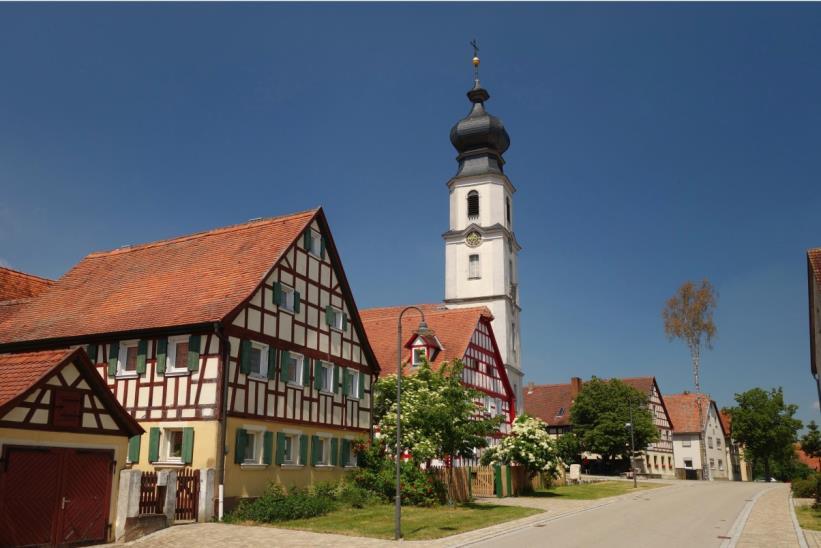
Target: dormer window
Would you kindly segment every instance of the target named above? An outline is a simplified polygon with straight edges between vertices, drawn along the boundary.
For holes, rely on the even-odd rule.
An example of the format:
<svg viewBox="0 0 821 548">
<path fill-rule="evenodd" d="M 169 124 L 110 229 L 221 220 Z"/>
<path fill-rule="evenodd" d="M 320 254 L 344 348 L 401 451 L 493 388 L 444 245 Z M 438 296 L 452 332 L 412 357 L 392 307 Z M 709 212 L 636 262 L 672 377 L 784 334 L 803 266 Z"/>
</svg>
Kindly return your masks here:
<svg viewBox="0 0 821 548">
<path fill-rule="evenodd" d="M 556 417 L 560 417 L 564 415 L 564 407 L 560 407 L 557 412 Z"/>
<path fill-rule="evenodd" d="M 424 347 L 414 347 L 412 350 L 412 365 L 417 366 L 422 365 L 427 358 L 427 348 L 423 346 Z"/>
<path fill-rule="evenodd" d="M 474 190 L 469 192 L 467 196 L 468 219 L 477 219 L 479 216 L 479 196 L 478 192 Z"/>
</svg>

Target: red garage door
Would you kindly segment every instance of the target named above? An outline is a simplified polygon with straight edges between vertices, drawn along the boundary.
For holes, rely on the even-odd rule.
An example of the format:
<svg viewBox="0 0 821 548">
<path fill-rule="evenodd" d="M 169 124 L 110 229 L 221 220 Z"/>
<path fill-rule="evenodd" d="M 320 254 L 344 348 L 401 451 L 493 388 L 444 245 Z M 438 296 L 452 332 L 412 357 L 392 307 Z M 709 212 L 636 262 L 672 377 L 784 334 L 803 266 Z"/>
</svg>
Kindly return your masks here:
<svg viewBox="0 0 821 548">
<path fill-rule="evenodd" d="M 6 446 L 0 476 L 0 546 L 56 545 L 80 543 L 102 542 L 106 540 L 113 457 L 112 451 L 87 450 L 68 448 L 43 448 Z"/>
</svg>

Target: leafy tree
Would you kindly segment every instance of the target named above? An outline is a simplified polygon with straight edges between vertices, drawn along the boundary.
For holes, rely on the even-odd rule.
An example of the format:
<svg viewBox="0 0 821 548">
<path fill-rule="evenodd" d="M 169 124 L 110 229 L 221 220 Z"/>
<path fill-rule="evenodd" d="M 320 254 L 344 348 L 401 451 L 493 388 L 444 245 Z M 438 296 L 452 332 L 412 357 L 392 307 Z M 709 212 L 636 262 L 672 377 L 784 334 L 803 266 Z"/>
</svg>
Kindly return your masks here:
<svg viewBox="0 0 821 548">
<path fill-rule="evenodd" d="M 401 408 L 403 449 L 407 450 L 417 466 L 438 458 L 450 464 L 454 458 L 474 458 L 474 450 L 486 447 L 490 436 L 497 432 L 503 420 L 503 416 L 490 417 L 481 411 L 476 402 L 483 397 L 482 393 L 461 383 L 463 364 L 458 360 L 443 363 L 435 372 L 427 362 L 415 368 L 415 374 L 403 375 Z M 374 406 L 374 421 L 378 425 L 381 436 L 385 436 L 388 446 L 395 444 L 396 432 L 396 375 L 391 375 L 378 380 Z M 452 482 L 452 469 L 448 479 Z"/>
<path fill-rule="evenodd" d="M 576 398 L 570 411 L 573 430 L 580 442 L 582 451 L 600 454 L 605 468 L 609 468 L 613 460 L 618 457 L 624 460 L 630 456 L 631 436 L 629 425 L 631 407 L 632 411 L 636 450 L 641 451 L 649 444 L 659 440 L 659 435 L 648 406 L 647 396 L 638 390 L 616 379 L 605 381 L 594 377 L 591 381 L 586 382 Z"/>
<path fill-rule="evenodd" d="M 700 393 L 700 357 L 702 346 L 712 349 L 712 340 L 716 334 L 716 327 L 713 321 L 713 314 L 717 301 L 717 295 L 713 287 L 708 280 L 704 279 L 699 286 L 690 281 L 685 282 L 678 290 L 675 295 L 668 300 L 662 312 L 665 332 L 669 339 L 681 339 L 686 343 L 690 352 L 696 393 Z"/>
<path fill-rule="evenodd" d="M 802 450 L 809 458 L 817 458 L 821 457 L 821 434 L 815 421 L 813 419 L 807 426 L 808 431 L 801 437 L 800 444 Z"/>
<path fill-rule="evenodd" d="M 792 417 L 797 410 L 797 405 L 784 403 L 782 388 L 767 390 L 755 388 L 735 395 L 736 406 L 731 408 L 733 436 L 743 447 L 746 459 L 750 461 L 754 470 L 758 466 L 763 466 L 765 477 L 771 477 L 773 463 L 784 463 L 788 455 L 793 454 L 798 430 L 802 428 L 802 422 Z"/>
<path fill-rule="evenodd" d="M 561 435 L 556 439 L 557 453 L 559 458 L 563 464 L 568 465 L 581 462 L 581 455 L 582 451 L 580 442 L 576 434 L 571 431 Z"/>
<path fill-rule="evenodd" d="M 516 418 L 512 426 L 511 434 L 501 439 L 498 445 L 490 448 L 483 453 L 481 461 L 484 465 L 493 464 L 517 464 L 523 466 L 531 478 L 540 472 L 545 471 L 555 477 L 557 473 L 558 455 L 555 442 L 551 438 L 547 430 L 547 425 L 541 419 L 523 414 Z"/>
</svg>

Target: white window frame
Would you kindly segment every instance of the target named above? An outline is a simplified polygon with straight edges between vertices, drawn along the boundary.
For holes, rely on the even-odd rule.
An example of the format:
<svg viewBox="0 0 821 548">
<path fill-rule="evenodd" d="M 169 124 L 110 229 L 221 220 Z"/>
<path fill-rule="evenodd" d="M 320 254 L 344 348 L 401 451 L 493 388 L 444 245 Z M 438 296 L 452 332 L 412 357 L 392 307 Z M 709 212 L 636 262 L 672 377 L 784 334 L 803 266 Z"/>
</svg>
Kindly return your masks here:
<svg viewBox="0 0 821 548">
<path fill-rule="evenodd" d="M 190 371 L 187 366 L 179 369 L 176 365 L 177 351 L 177 344 L 183 342 L 188 343 L 190 338 L 186 335 L 181 335 L 179 336 L 169 337 L 167 343 L 167 356 L 166 375 L 186 374 L 190 374 Z"/>
<path fill-rule="evenodd" d="M 160 463 L 179 464 L 183 464 L 183 460 L 182 447 L 184 443 L 183 427 L 168 427 L 166 428 L 162 428 L 161 434 L 160 455 Z M 180 456 L 176 457 L 170 455 L 171 443 L 171 436 L 172 432 L 179 432 L 181 437 Z"/>
<path fill-rule="evenodd" d="M 721 449 L 722 447 L 721 439 L 720 437 L 716 437 L 716 447 L 717 449 Z"/>
<path fill-rule="evenodd" d="M 348 443 L 348 455 L 342 455 L 340 459 L 340 465 L 344 468 L 358 468 L 356 456 L 354 452 L 354 444 L 357 440 L 353 438 L 344 438 Z"/>
<path fill-rule="evenodd" d="M 332 437 L 328 434 L 316 433 L 316 439 L 322 441 L 322 453 L 316 463 L 316 467 L 329 468 L 333 467 L 331 455 L 331 441 Z"/>
<path fill-rule="evenodd" d="M 294 386 L 303 386 L 305 360 L 304 355 L 289 350 L 288 355 L 289 360 L 292 359 L 296 362 L 296 367 L 293 367 L 291 363 L 288 364 L 288 372 L 290 376 L 292 371 L 296 371 L 295 380 L 285 379 L 287 384 Z"/>
<path fill-rule="evenodd" d="M 683 439 L 682 442 L 682 447 L 691 447 L 691 440 L 689 439 Z"/>
<path fill-rule="evenodd" d="M 685 459 L 683 460 L 684 468 L 687 469 L 693 469 L 693 459 Z M 689 466 L 688 464 L 689 462 Z"/>
<path fill-rule="evenodd" d="M 334 364 L 326 361 L 320 361 L 320 370 L 322 377 L 322 387 L 320 388 L 320 392 L 329 393 L 329 394 L 334 392 L 333 379 L 334 381 Z"/>
<path fill-rule="evenodd" d="M 724 469 L 724 464 L 722 459 L 718 459 L 718 470 L 723 471 Z"/>
<path fill-rule="evenodd" d="M 260 371 L 258 372 L 249 371 L 248 376 L 252 378 L 267 380 L 269 359 L 268 354 L 271 350 L 268 345 L 255 341 L 251 341 L 251 348 L 254 349 L 260 350 Z M 251 365 L 249 355 L 249 369 Z"/>
<path fill-rule="evenodd" d="M 479 254 L 470 254 L 468 260 L 468 279 L 481 279 L 481 269 L 480 258 Z M 475 257 L 475 272 L 473 271 L 474 259 Z"/>
<path fill-rule="evenodd" d="M 713 438 L 709 436 L 708 437 L 707 439 L 708 443 L 708 448 L 712 449 L 713 447 Z"/>
<path fill-rule="evenodd" d="M 333 330 L 341 332 L 343 331 L 343 322 L 344 312 L 340 309 L 331 305 L 330 308 L 333 313 L 333 323 L 329 327 Z"/>
<path fill-rule="evenodd" d="M 711 458 L 709 459 L 710 463 L 710 469 L 714 470 L 716 468 L 715 465 L 715 459 L 713 458 Z"/>
<path fill-rule="evenodd" d="M 139 375 L 136 370 L 136 363 L 134 371 L 127 371 L 125 367 L 127 363 L 127 349 L 133 347 L 139 351 L 139 340 L 120 341 L 119 344 L 117 370 L 116 378 L 137 378 Z"/>
<path fill-rule="evenodd" d="M 280 282 L 280 289 L 282 297 L 282 304 L 278 305 L 278 309 L 293 314 L 294 312 L 295 292 L 295 288 Z"/>
<path fill-rule="evenodd" d="M 252 458 L 250 459 L 243 457 L 242 468 L 250 468 L 263 467 L 268 466 L 263 463 L 264 440 L 266 428 L 254 425 L 243 425 L 242 428 L 246 433 L 246 443 L 253 443 Z M 247 451 L 248 445 L 245 446 Z"/>
<path fill-rule="evenodd" d="M 416 345 L 411 348 L 412 352 L 412 366 L 417 366 L 421 365 L 425 361 L 417 358 L 417 351 L 420 350 L 424 352 L 424 358 L 428 360 L 428 347 L 424 345 Z"/>
<path fill-rule="evenodd" d="M 308 250 L 307 249 L 308 253 L 317 258 L 321 258 L 322 237 L 320 233 L 312 229 L 310 231 L 310 246 Z"/>
<path fill-rule="evenodd" d="M 300 462 L 300 448 L 301 432 L 285 431 L 284 434 L 286 439 L 290 440 L 291 444 L 291 460 L 286 459 L 287 455 L 283 452 L 282 466 L 287 467 L 301 467 L 305 465 L 305 463 Z"/>
<path fill-rule="evenodd" d="M 350 392 L 348 395 L 349 398 L 356 399 L 361 399 L 362 395 L 359 392 L 359 381 L 361 372 L 355 369 L 349 369 L 349 378 L 351 379 L 350 388 Z"/>
</svg>

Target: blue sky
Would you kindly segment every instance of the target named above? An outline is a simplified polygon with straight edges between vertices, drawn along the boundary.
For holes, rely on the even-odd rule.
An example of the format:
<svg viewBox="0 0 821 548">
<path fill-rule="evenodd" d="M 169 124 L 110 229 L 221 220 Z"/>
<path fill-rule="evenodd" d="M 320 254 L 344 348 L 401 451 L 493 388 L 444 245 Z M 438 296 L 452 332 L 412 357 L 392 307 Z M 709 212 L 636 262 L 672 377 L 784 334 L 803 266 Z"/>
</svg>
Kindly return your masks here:
<svg viewBox="0 0 821 548">
<path fill-rule="evenodd" d="M 441 300 L 445 251 L 441 238 L 448 221 L 446 182 L 456 167 L 447 132 L 468 110 L 470 38 L 480 39 L 483 82 L 491 93 L 488 109 L 503 119 L 512 139 L 505 171 L 519 189 L 515 198 L 516 234 L 524 248 L 520 256 L 523 360 L 528 381 L 566 383 L 569 377 L 657 375 L 664 393 L 692 388 L 689 360 L 684 344 L 667 342 L 659 313 L 666 299 L 687 279 L 709 278 L 719 288 L 718 339 L 703 360 L 703 386 L 723 405 L 731 405 L 733 393 L 755 386 L 782 386 L 804 420 L 819 418 L 809 364 L 805 249 L 821 245 L 821 63 L 821 5 L 805 4 L 308 4 L 95 4 L 0 4 L 0 260 L 11 267 L 54 278 L 91 252 L 324 205 L 360 307 Z"/>
</svg>

